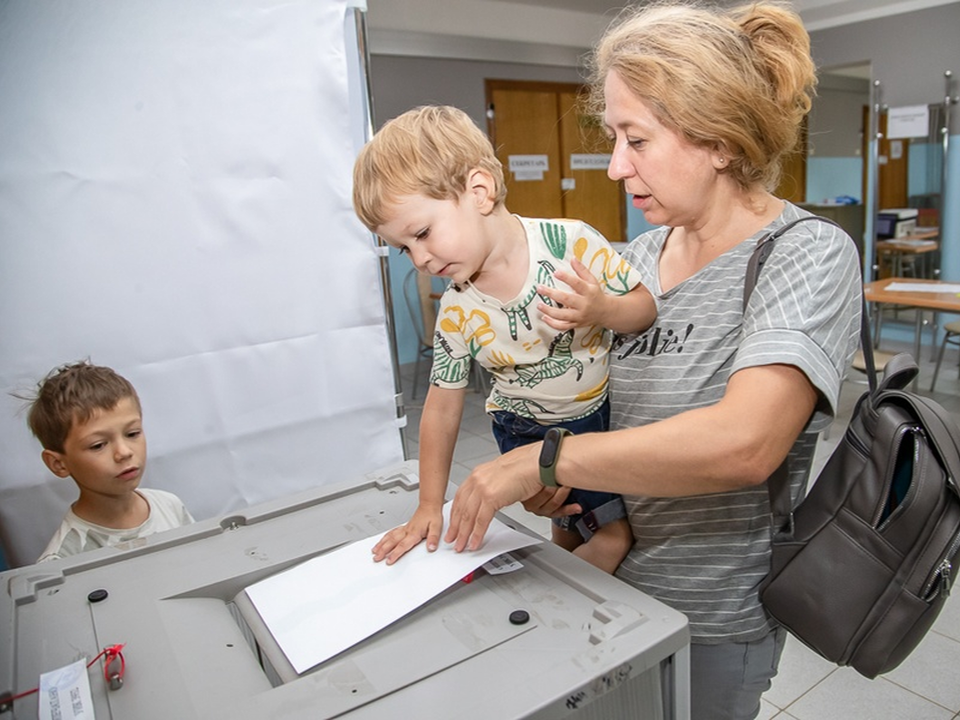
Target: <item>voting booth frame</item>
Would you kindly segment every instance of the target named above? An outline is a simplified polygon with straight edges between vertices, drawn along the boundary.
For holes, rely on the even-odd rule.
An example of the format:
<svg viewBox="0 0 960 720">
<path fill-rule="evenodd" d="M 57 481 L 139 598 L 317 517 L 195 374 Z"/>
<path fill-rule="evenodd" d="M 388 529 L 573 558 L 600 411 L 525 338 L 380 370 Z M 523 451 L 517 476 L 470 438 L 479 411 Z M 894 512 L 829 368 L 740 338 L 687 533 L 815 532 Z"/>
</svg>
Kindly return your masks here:
<svg viewBox="0 0 960 720">
<path fill-rule="evenodd" d="M 0 574 L 0 718 L 38 718 L 38 694 L 8 700 L 38 687 L 41 675 L 84 660 L 96 717 L 120 720 L 243 718 L 460 718 L 685 718 L 689 718 L 689 634 L 686 617 L 546 541 L 510 553 L 518 568 L 500 575 L 479 570 L 363 641 L 299 674 L 292 669 L 245 597 L 245 588 L 346 544 L 365 541 L 407 520 L 417 504 L 416 464 L 404 462 L 356 478 L 143 539 L 134 547 L 101 549 Z M 104 656 L 91 663 L 105 648 L 122 647 L 123 682 L 110 684 Z M 501 513 L 498 519 L 520 532 L 537 535 Z"/>
</svg>

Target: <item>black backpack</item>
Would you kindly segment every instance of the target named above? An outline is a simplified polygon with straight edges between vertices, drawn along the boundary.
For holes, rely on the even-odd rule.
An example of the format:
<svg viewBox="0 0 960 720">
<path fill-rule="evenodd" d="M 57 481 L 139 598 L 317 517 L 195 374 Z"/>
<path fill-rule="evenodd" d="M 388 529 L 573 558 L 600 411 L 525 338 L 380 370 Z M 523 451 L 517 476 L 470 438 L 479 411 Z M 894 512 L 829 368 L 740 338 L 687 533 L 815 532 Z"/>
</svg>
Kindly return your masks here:
<svg viewBox="0 0 960 720">
<path fill-rule="evenodd" d="M 773 525 L 772 569 L 760 587 L 760 598 L 769 614 L 819 655 L 839 665 L 849 665 L 870 679 L 895 668 L 913 651 L 933 624 L 948 595 L 960 543 L 960 430 L 950 415 L 937 403 L 905 389 L 919 371 L 910 354 L 899 354 L 888 362 L 878 384 L 865 302 L 861 324 L 861 342 L 869 388 L 858 400 L 847 430 L 805 498 L 791 509 L 786 460 L 768 481 Z M 814 215 L 787 224 L 760 240 L 748 267 L 744 296 L 744 308 L 775 240 L 800 221 L 831 221 Z"/>
</svg>

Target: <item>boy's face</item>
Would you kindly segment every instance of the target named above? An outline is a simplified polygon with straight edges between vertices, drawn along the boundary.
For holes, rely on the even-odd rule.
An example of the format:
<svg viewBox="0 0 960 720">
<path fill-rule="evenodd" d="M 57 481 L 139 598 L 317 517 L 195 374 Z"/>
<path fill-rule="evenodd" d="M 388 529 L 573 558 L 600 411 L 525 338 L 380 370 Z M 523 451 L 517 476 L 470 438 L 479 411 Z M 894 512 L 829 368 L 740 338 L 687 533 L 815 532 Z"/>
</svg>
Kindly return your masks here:
<svg viewBox="0 0 960 720">
<path fill-rule="evenodd" d="M 389 207 L 386 221 L 376 230 L 386 243 L 408 254 L 417 270 L 430 275 L 448 278 L 460 284 L 476 276 L 490 252 L 482 231 L 482 220 L 485 214 L 469 190 L 458 201 L 433 199 L 422 195 L 408 195 L 397 198 Z"/>
<path fill-rule="evenodd" d="M 131 492 L 139 486 L 146 463 L 146 442 L 142 427 L 141 415 L 137 402 L 132 398 L 124 398 L 111 410 L 96 410 L 86 422 L 73 424 L 64 443 L 63 453 L 44 449 L 42 458 L 53 473 L 60 477 L 72 477 L 83 493 L 115 497 Z"/>
</svg>

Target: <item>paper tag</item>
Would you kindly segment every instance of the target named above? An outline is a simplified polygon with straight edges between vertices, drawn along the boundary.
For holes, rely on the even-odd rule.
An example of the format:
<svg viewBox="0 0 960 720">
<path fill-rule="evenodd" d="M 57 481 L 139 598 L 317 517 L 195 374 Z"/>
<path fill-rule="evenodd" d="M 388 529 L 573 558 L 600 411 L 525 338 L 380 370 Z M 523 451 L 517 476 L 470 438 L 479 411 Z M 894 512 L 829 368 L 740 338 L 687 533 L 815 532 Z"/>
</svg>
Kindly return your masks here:
<svg viewBox="0 0 960 720">
<path fill-rule="evenodd" d="M 518 570 L 523 567 L 521 563 L 515 559 L 512 555 L 505 553 L 494 558 L 486 563 L 482 567 L 491 575 L 504 574 Z"/>
<path fill-rule="evenodd" d="M 84 657 L 80 660 L 56 670 L 41 674 L 39 684 L 39 720 L 94 720 L 95 716 L 87 670 L 87 662 Z"/>
</svg>

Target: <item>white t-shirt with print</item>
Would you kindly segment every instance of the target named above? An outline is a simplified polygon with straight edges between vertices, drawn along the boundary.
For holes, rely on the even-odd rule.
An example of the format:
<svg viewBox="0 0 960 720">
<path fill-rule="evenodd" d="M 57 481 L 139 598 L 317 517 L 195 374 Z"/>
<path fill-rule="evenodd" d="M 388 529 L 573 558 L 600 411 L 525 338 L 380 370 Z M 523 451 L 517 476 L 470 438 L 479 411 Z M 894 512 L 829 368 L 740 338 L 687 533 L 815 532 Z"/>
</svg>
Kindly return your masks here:
<svg viewBox="0 0 960 720">
<path fill-rule="evenodd" d="M 553 276 L 559 268 L 572 273 L 570 262 L 575 257 L 591 271 L 605 293 L 623 295 L 640 283 L 640 275 L 618 255 L 600 233 L 582 221 L 561 219 L 538 219 L 518 217 L 525 231 L 529 250 L 528 275 L 518 296 L 505 303 L 476 289 L 472 284 L 448 287 L 441 299 L 434 339 L 434 356 L 431 383 L 443 388 L 462 388 L 468 386 L 472 362 L 479 362 L 493 377 L 493 387 L 485 405 L 487 412 L 502 410 L 545 423 L 576 419 L 594 413 L 607 397 L 608 357 L 613 333 L 600 326 L 580 327 L 562 333 L 543 322 L 536 307 L 539 302 L 554 303 L 537 292 L 537 286 L 567 287 Z"/>
<path fill-rule="evenodd" d="M 118 547 L 149 535 L 183 526 L 195 521 L 182 502 L 176 495 L 162 490 L 141 488 L 136 491 L 148 502 L 150 512 L 147 519 L 139 527 L 123 529 L 109 528 L 88 522 L 75 514 L 72 509 L 67 512 L 59 528 L 40 557 L 37 562 L 59 559 L 102 547 Z"/>
</svg>

